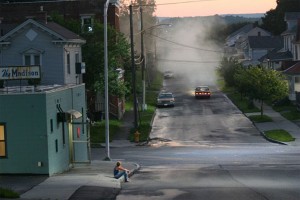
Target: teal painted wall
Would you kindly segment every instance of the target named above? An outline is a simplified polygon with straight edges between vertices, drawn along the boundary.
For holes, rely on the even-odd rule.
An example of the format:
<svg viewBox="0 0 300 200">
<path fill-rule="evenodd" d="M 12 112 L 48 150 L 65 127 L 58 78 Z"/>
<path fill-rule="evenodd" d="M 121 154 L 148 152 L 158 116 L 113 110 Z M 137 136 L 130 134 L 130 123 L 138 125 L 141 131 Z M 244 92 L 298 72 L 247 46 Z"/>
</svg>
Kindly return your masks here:
<svg viewBox="0 0 300 200">
<path fill-rule="evenodd" d="M 0 173 L 25 173 L 48 174 L 48 169 L 47 134 L 46 125 L 45 94 L 8 94 L 0 96 L 0 122 L 4 122 L 6 124 L 7 158 L 0 158 Z M 37 162 L 42 162 L 44 166 L 39 167 Z"/>
<path fill-rule="evenodd" d="M 88 162 L 88 149 L 86 143 L 74 146 L 74 159 L 70 157 L 70 147 L 73 143 L 68 136 L 73 134 L 74 141 L 77 138 L 77 127 L 82 125 L 70 126 L 69 122 L 57 122 L 57 114 L 59 111 L 56 105 L 60 105 L 61 109 L 65 112 L 73 109 L 81 112 L 84 111 L 83 116 L 84 117 L 73 121 L 77 122 L 86 121 L 86 110 L 85 87 L 83 84 L 74 86 L 62 87 L 52 90 L 44 92 L 27 94 L 23 93 L 15 94 L 0 94 L 0 123 L 6 123 L 7 149 L 7 158 L 0 158 L 0 173 L 20 173 L 43 174 L 47 174 L 51 175 L 65 171 L 70 168 L 71 161 Z M 86 140 L 86 126 L 79 134 L 81 140 Z M 38 162 L 42 162 L 42 166 L 38 166 Z M 65 144 L 63 141 L 63 134 L 65 139 Z M 74 132 L 68 132 L 73 129 Z"/>
</svg>

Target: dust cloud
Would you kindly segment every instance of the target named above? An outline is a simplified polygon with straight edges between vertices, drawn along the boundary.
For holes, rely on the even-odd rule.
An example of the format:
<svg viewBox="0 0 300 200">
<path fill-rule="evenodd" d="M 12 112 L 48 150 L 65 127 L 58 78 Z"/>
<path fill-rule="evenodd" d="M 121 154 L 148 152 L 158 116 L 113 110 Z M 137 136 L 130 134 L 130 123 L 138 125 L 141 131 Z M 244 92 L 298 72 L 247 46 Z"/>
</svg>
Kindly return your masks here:
<svg viewBox="0 0 300 200">
<path fill-rule="evenodd" d="M 158 36 L 156 40 L 157 46 L 157 52 L 156 56 L 158 69 L 163 72 L 169 70 L 173 72 L 175 77 L 182 80 L 187 85 L 190 87 L 195 87 L 198 85 L 216 86 L 216 69 L 218 66 L 222 56 L 222 47 L 213 42 L 208 40 L 208 35 L 211 29 L 213 22 L 193 18 L 186 18 L 174 21 L 165 21 L 159 23 L 167 23 L 172 24 L 171 26 L 163 29 Z"/>
</svg>

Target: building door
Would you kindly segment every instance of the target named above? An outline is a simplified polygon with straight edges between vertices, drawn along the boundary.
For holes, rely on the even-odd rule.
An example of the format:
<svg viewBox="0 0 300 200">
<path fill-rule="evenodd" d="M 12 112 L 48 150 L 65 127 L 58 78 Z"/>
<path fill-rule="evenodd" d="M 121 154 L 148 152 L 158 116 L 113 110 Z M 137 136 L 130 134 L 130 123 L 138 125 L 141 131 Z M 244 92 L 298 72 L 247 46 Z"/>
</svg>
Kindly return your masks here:
<svg viewBox="0 0 300 200">
<path fill-rule="evenodd" d="M 88 123 L 83 121 L 83 117 L 81 117 L 77 119 L 75 118 L 74 114 L 70 113 L 71 115 L 71 119 L 69 123 L 69 141 L 70 163 L 89 163 L 91 162 L 90 149 L 90 142 L 89 125 Z"/>
<path fill-rule="evenodd" d="M 89 163 L 91 162 L 90 149 L 90 137 L 88 123 L 76 122 L 72 122 L 72 142 L 71 147 L 72 145 L 72 150 L 70 151 L 72 155 L 71 160 L 71 162 L 76 163 Z"/>
</svg>

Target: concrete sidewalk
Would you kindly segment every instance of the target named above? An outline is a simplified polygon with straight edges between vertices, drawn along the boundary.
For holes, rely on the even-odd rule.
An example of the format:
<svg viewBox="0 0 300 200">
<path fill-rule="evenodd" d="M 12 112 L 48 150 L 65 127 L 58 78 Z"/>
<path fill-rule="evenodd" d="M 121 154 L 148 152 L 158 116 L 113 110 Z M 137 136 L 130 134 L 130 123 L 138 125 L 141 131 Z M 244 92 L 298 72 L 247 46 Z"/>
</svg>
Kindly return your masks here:
<svg viewBox="0 0 300 200">
<path fill-rule="evenodd" d="M 253 123 L 262 134 L 266 131 L 270 130 L 281 129 L 286 131 L 290 133 L 295 139 L 295 141 L 286 143 L 281 143 L 284 144 L 296 146 L 300 146 L 300 128 L 298 124 L 288 120 L 285 118 L 279 113 L 275 111 L 269 106 L 265 104 L 264 105 L 264 115 L 271 117 L 273 121 L 271 122 L 257 123 Z M 259 113 L 245 113 L 246 116 L 255 115 L 260 115 L 260 111 Z M 257 102 L 255 102 L 255 104 L 259 109 L 260 105 L 258 102 Z M 273 141 L 276 142 L 278 141 Z"/>
<path fill-rule="evenodd" d="M 77 164 L 70 171 L 57 175 L 46 178 L 39 183 L 35 180 L 39 177 L 35 176 L 28 177 L 27 182 L 23 182 L 22 189 L 27 191 L 21 195 L 21 200 L 69 200 L 82 199 L 86 200 L 97 199 L 100 197 L 112 198 L 112 196 L 117 195 L 121 188 L 121 183 L 125 181 L 121 178 L 116 180 L 113 176 L 113 171 L 116 161 L 92 161 L 92 164 Z M 127 162 L 122 162 L 122 165 L 126 168 L 130 170 L 130 176 L 137 170 L 139 169 L 139 164 Z M 4 179 L 14 178 L 11 176 L 1 176 L 0 187 L 5 187 L 5 183 L 12 182 L 8 180 L 6 182 Z"/>
</svg>

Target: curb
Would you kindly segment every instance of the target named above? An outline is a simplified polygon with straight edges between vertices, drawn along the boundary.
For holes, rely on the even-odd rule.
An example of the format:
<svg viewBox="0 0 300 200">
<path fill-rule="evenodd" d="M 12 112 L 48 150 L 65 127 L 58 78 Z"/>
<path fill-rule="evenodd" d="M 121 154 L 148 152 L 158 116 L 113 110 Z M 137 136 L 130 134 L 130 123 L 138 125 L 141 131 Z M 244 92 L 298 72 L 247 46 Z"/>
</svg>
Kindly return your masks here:
<svg viewBox="0 0 300 200">
<path fill-rule="evenodd" d="M 280 144 L 283 145 L 287 145 L 289 144 L 279 141 L 275 140 L 270 138 L 265 135 L 264 131 L 260 131 L 261 135 L 268 141 L 274 143 Z"/>
<path fill-rule="evenodd" d="M 129 178 L 135 174 L 140 168 L 140 165 L 136 163 L 132 163 L 137 167 L 128 173 L 128 178 Z M 120 183 L 125 181 L 123 176 L 118 179 Z"/>
<path fill-rule="evenodd" d="M 140 165 L 136 163 L 132 163 L 137 167 L 131 171 L 128 175 L 128 177 L 130 177 L 134 175 L 136 171 L 137 172 L 140 168 Z"/>
</svg>

